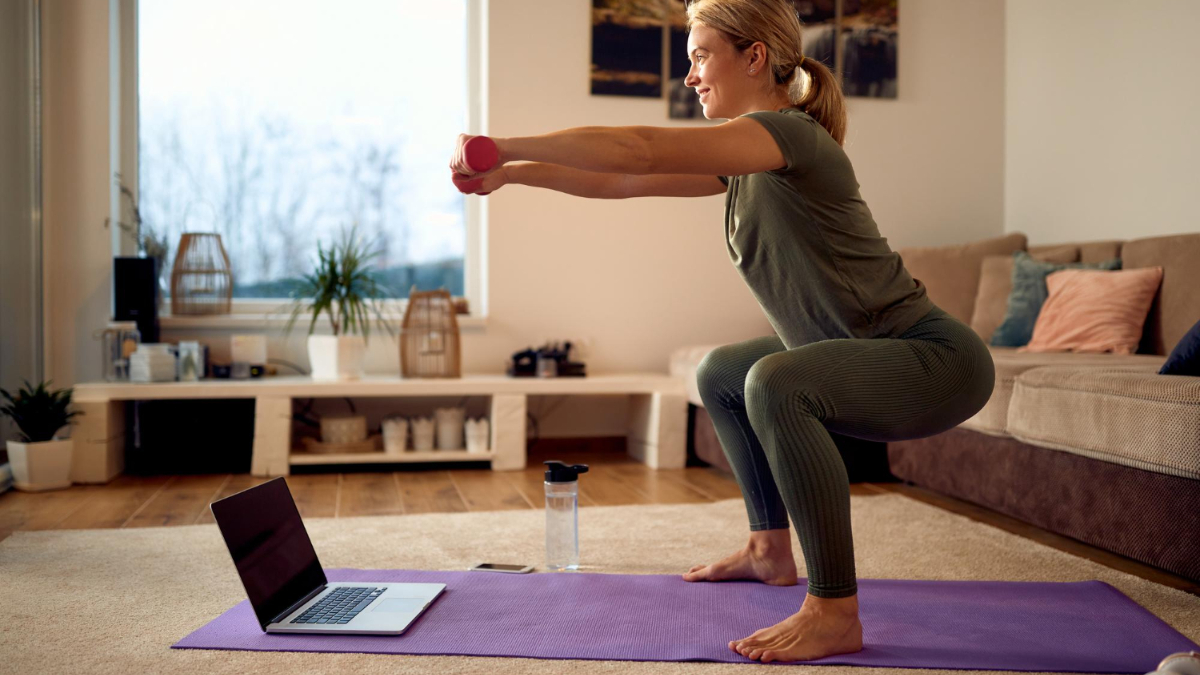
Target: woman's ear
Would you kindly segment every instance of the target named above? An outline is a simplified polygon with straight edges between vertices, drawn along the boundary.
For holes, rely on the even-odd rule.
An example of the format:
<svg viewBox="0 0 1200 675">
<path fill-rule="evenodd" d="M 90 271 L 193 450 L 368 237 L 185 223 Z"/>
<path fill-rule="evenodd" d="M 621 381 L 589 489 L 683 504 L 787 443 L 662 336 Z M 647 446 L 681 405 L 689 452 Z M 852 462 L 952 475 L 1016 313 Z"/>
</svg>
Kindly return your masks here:
<svg viewBox="0 0 1200 675">
<path fill-rule="evenodd" d="M 756 42 L 750 48 L 751 56 L 749 68 L 756 72 L 759 70 L 764 70 L 766 66 L 767 51 L 765 44 L 761 42 Z"/>
</svg>

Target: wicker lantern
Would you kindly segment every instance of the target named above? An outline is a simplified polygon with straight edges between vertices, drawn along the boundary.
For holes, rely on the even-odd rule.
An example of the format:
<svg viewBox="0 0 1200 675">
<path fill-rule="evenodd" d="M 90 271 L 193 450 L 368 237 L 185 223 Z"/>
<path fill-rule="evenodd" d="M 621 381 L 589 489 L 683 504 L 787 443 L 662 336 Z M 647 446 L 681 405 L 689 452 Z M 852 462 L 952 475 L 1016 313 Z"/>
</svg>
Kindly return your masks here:
<svg viewBox="0 0 1200 675">
<path fill-rule="evenodd" d="M 172 315 L 187 315 L 221 314 L 230 312 L 233 285 L 230 263 L 219 234 L 211 233 L 184 233 L 181 237 L 171 274 L 171 303 Z"/>
<path fill-rule="evenodd" d="M 410 291 L 407 308 L 404 316 L 400 346 L 401 371 L 403 377 L 437 377 L 460 378 L 461 359 L 459 330 L 455 316 L 456 309 L 449 291 L 443 289 L 418 293 L 414 285 Z"/>
</svg>

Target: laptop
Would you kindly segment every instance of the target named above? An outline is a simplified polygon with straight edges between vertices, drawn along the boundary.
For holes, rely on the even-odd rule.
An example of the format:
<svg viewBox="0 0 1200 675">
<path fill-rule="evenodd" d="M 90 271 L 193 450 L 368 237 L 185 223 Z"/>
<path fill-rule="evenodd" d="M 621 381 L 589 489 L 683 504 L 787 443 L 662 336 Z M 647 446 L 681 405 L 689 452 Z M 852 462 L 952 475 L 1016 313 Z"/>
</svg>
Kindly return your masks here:
<svg viewBox="0 0 1200 675">
<path fill-rule="evenodd" d="M 261 627 L 267 633 L 364 634 L 401 635 L 446 587 L 440 583 L 329 582 L 324 573 L 285 480 L 277 478 L 213 503 L 210 506 Z"/>
</svg>

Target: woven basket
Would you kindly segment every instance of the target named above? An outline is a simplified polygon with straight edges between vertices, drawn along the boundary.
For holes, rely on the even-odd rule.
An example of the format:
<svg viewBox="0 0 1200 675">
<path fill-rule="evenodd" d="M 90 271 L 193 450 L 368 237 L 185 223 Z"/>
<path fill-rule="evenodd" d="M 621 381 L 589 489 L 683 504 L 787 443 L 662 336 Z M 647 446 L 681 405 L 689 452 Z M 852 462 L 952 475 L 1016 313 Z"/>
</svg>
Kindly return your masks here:
<svg viewBox="0 0 1200 675">
<path fill-rule="evenodd" d="M 230 312 L 233 286 L 230 262 L 218 233 L 184 233 L 181 237 L 171 274 L 171 310 L 173 315 L 193 315 L 224 314 Z"/>
<path fill-rule="evenodd" d="M 379 434 L 375 434 L 363 441 L 340 443 L 325 443 L 315 438 L 305 437 L 302 440 L 305 452 L 316 454 L 344 454 L 374 452 L 382 452 L 382 438 Z"/>
</svg>

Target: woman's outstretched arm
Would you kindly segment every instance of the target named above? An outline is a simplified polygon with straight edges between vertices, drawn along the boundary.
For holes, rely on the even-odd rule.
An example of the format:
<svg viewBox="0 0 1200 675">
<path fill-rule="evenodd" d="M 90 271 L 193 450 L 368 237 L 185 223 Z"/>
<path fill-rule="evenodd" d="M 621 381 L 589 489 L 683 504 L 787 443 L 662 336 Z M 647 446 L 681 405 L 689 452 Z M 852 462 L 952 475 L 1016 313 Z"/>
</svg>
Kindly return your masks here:
<svg viewBox="0 0 1200 675">
<path fill-rule="evenodd" d="M 521 163 L 504 165 L 503 170 L 507 175 L 507 183 L 544 188 L 586 198 L 611 199 L 625 199 L 626 174 L 592 172 L 554 164 L 535 162 Z"/>
<path fill-rule="evenodd" d="M 662 174 L 742 175 L 783 168 L 788 165 L 777 142 L 761 123 L 749 118 L 739 118 L 712 127 L 594 126 L 573 128 L 538 136 L 494 138 L 501 163 L 523 160 L 555 164 L 595 172 L 637 175 Z"/>
<path fill-rule="evenodd" d="M 518 184 L 549 189 L 581 197 L 599 199 L 626 199 L 636 197 L 666 196 L 673 197 L 699 197 L 725 193 L 726 187 L 716 176 L 680 175 L 640 175 L 592 172 L 549 163 L 527 162 L 507 165 L 502 168 L 504 184 Z"/>
<path fill-rule="evenodd" d="M 543 135 L 526 137 L 493 138 L 500 153 L 500 162 L 523 161 L 545 162 L 600 173 L 633 174 L 645 173 L 650 160 L 644 127 L 623 127 L 590 126 L 567 129 Z"/>
</svg>

